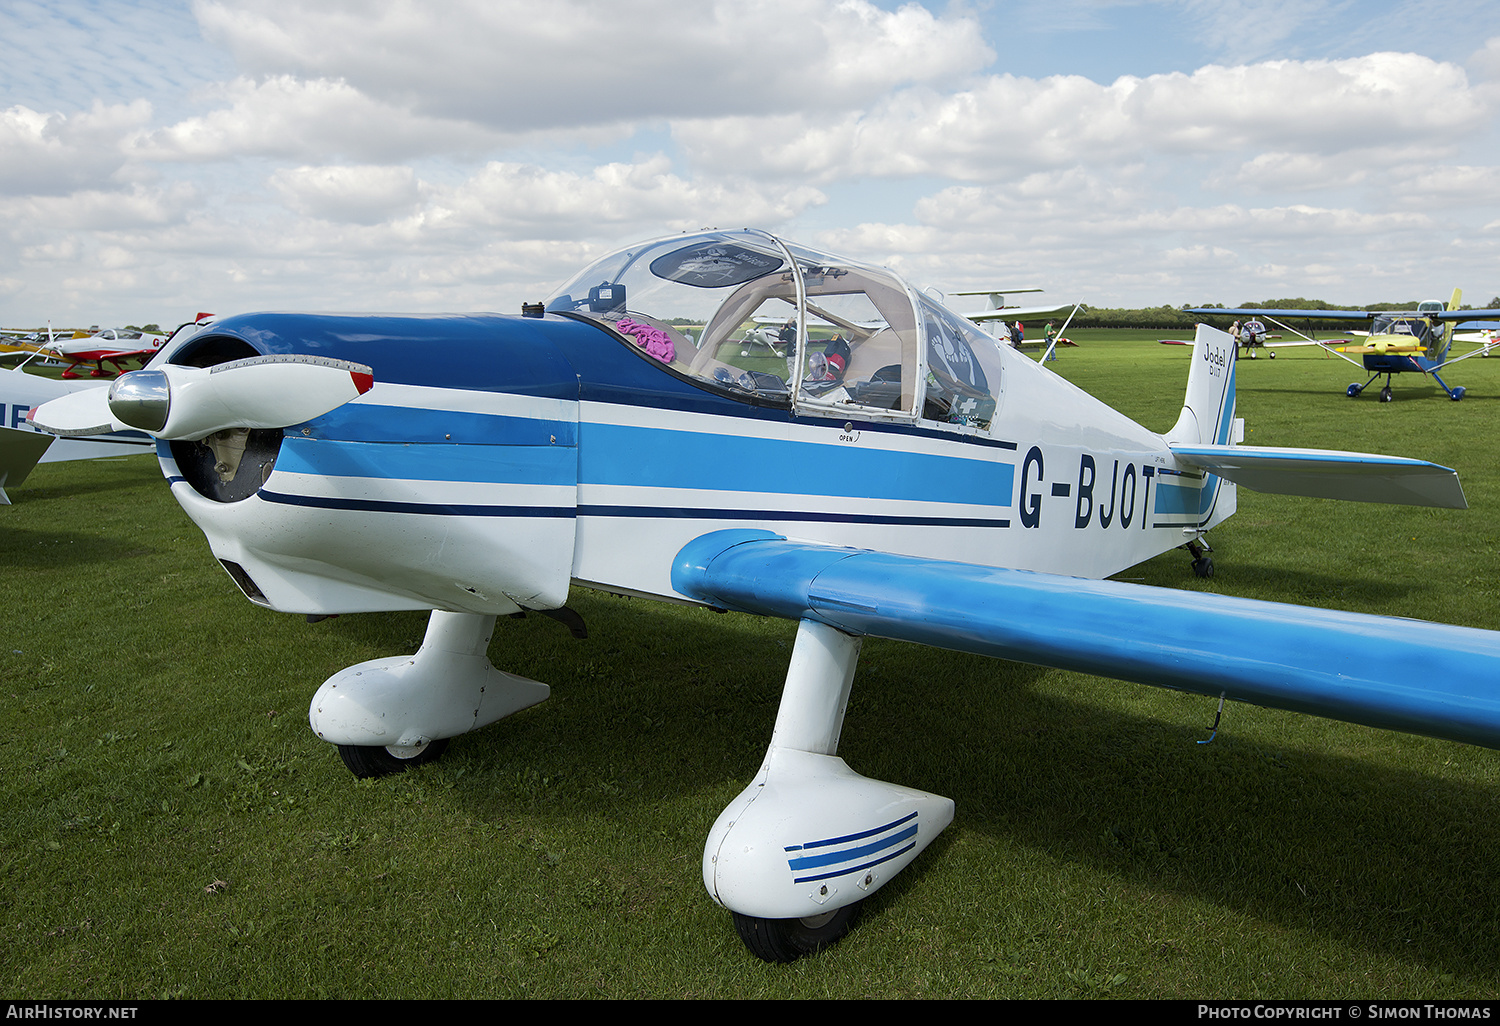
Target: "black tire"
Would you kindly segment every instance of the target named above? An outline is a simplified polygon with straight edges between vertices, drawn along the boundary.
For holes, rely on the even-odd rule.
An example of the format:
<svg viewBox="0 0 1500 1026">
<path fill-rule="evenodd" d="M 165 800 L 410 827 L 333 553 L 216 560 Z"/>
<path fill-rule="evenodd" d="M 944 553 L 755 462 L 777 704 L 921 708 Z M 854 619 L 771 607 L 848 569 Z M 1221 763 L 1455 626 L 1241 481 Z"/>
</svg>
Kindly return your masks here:
<svg viewBox="0 0 1500 1026">
<path fill-rule="evenodd" d="M 751 953 L 765 962 L 788 963 L 818 951 L 838 941 L 849 931 L 858 915 L 860 901 L 825 914 L 797 919 L 769 919 L 733 913 L 736 930 Z"/>
<path fill-rule="evenodd" d="M 1208 579 L 1213 577 L 1214 571 L 1214 566 L 1210 557 L 1202 557 L 1193 561 L 1192 568 L 1194 572 L 1199 578 Z"/>
<path fill-rule="evenodd" d="M 337 745 L 338 752 L 346 767 L 358 778 L 371 778 L 403 772 L 410 768 L 432 762 L 441 757 L 448 745 L 450 739 L 442 738 L 412 747 Z"/>
</svg>

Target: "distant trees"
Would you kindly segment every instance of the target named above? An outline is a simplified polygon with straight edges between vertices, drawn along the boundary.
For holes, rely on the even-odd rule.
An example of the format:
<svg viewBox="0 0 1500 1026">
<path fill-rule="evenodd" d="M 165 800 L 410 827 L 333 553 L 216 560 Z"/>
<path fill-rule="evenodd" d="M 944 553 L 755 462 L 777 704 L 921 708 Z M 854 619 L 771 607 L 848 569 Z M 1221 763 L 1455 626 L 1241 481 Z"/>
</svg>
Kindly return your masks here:
<svg viewBox="0 0 1500 1026">
<path fill-rule="evenodd" d="M 1082 307 L 1072 319 L 1070 327 L 1085 328 L 1135 328 L 1155 330 L 1191 330 L 1200 318 L 1175 307 L 1164 305 L 1159 307 L 1138 309 Z"/>
<path fill-rule="evenodd" d="M 1083 328 L 1136 328 L 1156 330 L 1190 330 L 1199 321 L 1224 329 L 1237 319 L 1243 319 L 1242 315 L 1198 315 L 1187 313 L 1188 309 L 1225 308 L 1223 303 L 1201 303 L 1136 309 L 1122 308 L 1082 307 L 1072 321 L 1072 326 Z M 1241 303 L 1233 309 L 1265 310 L 1268 316 L 1274 316 L 1277 310 L 1416 310 L 1419 301 L 1383 302 L 1359 306 L 1344 306 L 1317 299 L 1294 297 Z M 1335 320 L 1322 321 L 1301 321 L 1298 326 L 1314 330 L 1340 331 L 1348 327 L 1347 322 Z M 1500 309 L 1500 295 L 1487 302 L 1485 308 Z"/>
</svg>

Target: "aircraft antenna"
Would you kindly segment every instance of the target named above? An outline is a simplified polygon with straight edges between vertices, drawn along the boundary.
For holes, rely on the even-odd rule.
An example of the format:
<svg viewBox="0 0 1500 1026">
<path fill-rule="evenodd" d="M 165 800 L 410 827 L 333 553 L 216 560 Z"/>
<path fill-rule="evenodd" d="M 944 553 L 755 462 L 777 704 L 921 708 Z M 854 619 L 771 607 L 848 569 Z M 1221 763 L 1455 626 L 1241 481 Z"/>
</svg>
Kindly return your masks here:
<svg viewBox="0 0 1500 1026">
<path fill-rule="evenodd" d="M 1216 736 L 1222 715 L 1225 699 L 1225 693 L 1221 692 L 1217 711 L 1214 723 L 1211 728 L 1211 733 L 1209 739 L 1197 741 L 1196 743 L 1202 745 L 1211 743 Z"/>
</svg>

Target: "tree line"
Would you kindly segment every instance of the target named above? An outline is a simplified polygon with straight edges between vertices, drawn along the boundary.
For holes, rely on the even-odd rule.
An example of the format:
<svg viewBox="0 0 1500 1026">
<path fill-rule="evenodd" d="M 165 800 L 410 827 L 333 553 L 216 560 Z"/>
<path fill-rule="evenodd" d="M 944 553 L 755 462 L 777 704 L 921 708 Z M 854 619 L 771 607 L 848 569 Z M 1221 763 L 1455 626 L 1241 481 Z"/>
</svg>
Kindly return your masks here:
<svg viewBox="0 0 1500 1026">
<path fill-rule="evenodd" d="M 1221 316 L 1189 314 L 1188 309 L 1225 308 L 1223 303 L 1205 303 L 1135 309 L 1082 306 L 1072 320 L 1071 326 L 1081 328 L 1135 328 L 1155 330 L 1192 329 L 1200 320 L 1223 329 L 1237 317 L 1228 314 Z M 1363 306 L 1342 306 L 1319 300 L 1297 297 L 1243 303 L 1235 308 L 1262 309 L 1272 316 L 1276 310 L 1307 310 L 1314 309 L 1343 310 L 1352 309 L 1369 311 L 1394 310 L 1415 311 L 1419 301 L 1375 303 Z M 1298 325 L 1317 330 L 1341 330 L 1348 323 L 1331 319 L 1327 321 L 1302 322 Z M 1479 309 L 1500 309 L 1499 295 Z M 1470 304 L 1462 304 L 1460 309 L 1475 309 Z"/>
</svg>

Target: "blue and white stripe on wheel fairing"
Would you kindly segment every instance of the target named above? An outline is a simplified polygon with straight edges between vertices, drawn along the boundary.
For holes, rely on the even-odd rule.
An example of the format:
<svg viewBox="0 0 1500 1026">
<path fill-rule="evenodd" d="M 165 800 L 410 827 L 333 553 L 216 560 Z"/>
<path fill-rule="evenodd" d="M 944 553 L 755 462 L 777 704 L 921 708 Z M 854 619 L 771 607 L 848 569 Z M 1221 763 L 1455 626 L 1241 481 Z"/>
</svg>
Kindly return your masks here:
<svg viewBox="0 0 1500 1026">
<path fill-rule="evenodd" d="M 901 818 L 869 830 L 847 835 L 810 841 L 785 848 L 789 855 L 788 862 L 795 883 L 814 882 L 863 871 L 898 857 L 913 848 L 918 830 L 917 811 Z"/>
</svg>

